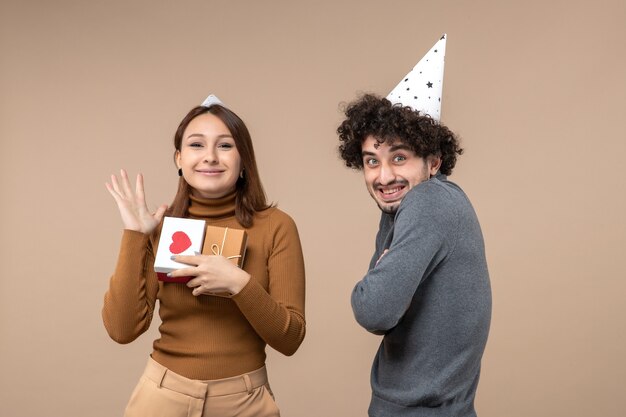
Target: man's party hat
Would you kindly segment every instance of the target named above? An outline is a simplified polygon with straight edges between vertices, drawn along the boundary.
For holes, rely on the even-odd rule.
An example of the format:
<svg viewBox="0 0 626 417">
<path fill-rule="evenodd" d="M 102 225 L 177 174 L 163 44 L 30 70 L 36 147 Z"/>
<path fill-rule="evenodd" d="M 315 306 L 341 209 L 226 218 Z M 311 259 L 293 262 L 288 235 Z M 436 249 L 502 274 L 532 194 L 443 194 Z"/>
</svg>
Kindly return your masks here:
<svg viewBox="0 0 626 417">
<path fill-rule="evenodd" d="M 390 93 L 386 98 L 393 103 L 399 103 L 404 106 L 408 106 L 415 110 L 429 115 L 434 119 L 440 121 L 441 104 L 444 70 L 444 61 L 447 35 L 445 33 L 428 52 Z"/>
</svg>

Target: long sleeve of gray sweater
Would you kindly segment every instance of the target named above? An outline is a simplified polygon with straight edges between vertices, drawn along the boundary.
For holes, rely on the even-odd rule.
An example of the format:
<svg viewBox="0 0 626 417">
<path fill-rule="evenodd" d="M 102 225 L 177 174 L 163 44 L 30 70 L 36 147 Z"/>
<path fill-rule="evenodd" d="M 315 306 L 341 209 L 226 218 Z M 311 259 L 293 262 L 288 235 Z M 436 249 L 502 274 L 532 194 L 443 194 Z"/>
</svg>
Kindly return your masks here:
<svg viewBox="0 0 626 417">
<path fill-rule="evenodd" d="M 370 416 L 443 416 L 468 417 L 476 415 L 473 404 L 480 371 L 480 363 L 487 339 L 491 314 L 491 292 L 481 229 L 471 204 L 461 189 L 441 175 L 415 186 L 404 198 L 395 216 L 382 213 L 376 245 L 368 273 L 355 287 L 352 294 L 352 305 L 355 317 L 359 324 L 372 333 L 384 335 L 372 368 L 371 381 L 373 393 L 369 411 Z M 390 250 L 380 259 L 385 249 Z"/>
</svg>

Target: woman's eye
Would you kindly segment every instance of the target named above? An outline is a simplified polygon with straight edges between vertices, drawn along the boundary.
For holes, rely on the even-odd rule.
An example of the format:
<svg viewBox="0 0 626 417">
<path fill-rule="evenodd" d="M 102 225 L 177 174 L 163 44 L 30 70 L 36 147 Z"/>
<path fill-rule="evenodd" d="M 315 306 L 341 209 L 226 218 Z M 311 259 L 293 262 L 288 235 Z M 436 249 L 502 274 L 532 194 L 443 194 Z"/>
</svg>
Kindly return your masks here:
<svg viewBox="0 0 626 417">
<path fill-rule="evenodd" d="M 188 145 L 191 147 L 202 147 L 203 145 L 201 143 L 195 142 Z"/>
<path fill-rule="evenodd" d="M 231 149 L 235 146 L 229 143 L 223 143 L 218 145 L 218 148 L 223 149 Z"/>
</svg>

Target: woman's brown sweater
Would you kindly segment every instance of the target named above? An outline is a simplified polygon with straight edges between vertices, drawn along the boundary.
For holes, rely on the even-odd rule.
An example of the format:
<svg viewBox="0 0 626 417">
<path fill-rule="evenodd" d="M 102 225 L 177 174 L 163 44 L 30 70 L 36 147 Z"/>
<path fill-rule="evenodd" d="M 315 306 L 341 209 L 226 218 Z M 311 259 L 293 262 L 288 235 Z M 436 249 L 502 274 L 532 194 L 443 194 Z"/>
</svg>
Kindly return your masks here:
<svg viewBox="0 0 626 417">
<path fill-rule="evenodd" d="M 264 365 L 266 343 L 286 355 L 291 355 L 297 350 L 305 335 L 304 301 L 305 295 L 304 262 L 296 225 L 288 215 L 274 207 L 255 214 L 253 226 L 247 228 L 248 240 L 243 269 L 251 275 L 249 283 L 237 294 L 230 298 L 202 295 L 196 297 L 185 284 L 158 282 L 153 266 L 159 237 L 157 233 L 149 236 L 139 232 L 124 230 L 118 262 L 105 297 L 102 313 L 104 324 L 111 338 L 120 343 L 129 343 L 148 329 L 158 299 L 160 320 L 160 338 L 154 341 L 152 356 L 156 361 L 173 371 L 189 378 L 203 380 L 218 379 L 238 375 L 258 369 Z M 235 218 L 235 193 L 220 199 L 207 199 L 191 198 L 189 217 L 206 220 L 207 224 L 224 227 L 242 228 Z"/>
</svg>

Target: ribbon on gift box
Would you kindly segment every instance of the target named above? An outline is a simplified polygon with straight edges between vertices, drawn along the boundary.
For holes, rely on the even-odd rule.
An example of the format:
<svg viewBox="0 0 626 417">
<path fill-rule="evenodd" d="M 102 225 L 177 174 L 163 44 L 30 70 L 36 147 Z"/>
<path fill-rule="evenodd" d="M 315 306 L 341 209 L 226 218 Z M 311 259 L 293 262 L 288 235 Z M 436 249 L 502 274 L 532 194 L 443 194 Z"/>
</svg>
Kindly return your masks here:
<svg viewBox="0 0 626 417">
<path fill-rule="evenodd" d="M 211 250 L 214 255 L 217 255 L 222 256 L 223 249 L 226 241 L 228 231 L 228 227 L 226 227 L 224 233 L 221 246 L 220 246 L 214 242 L 211 246 Z M 241 254 L 238 255 L 234 255 L 226 257 L 226 259 L 242 258 Z"/>
</svg>

